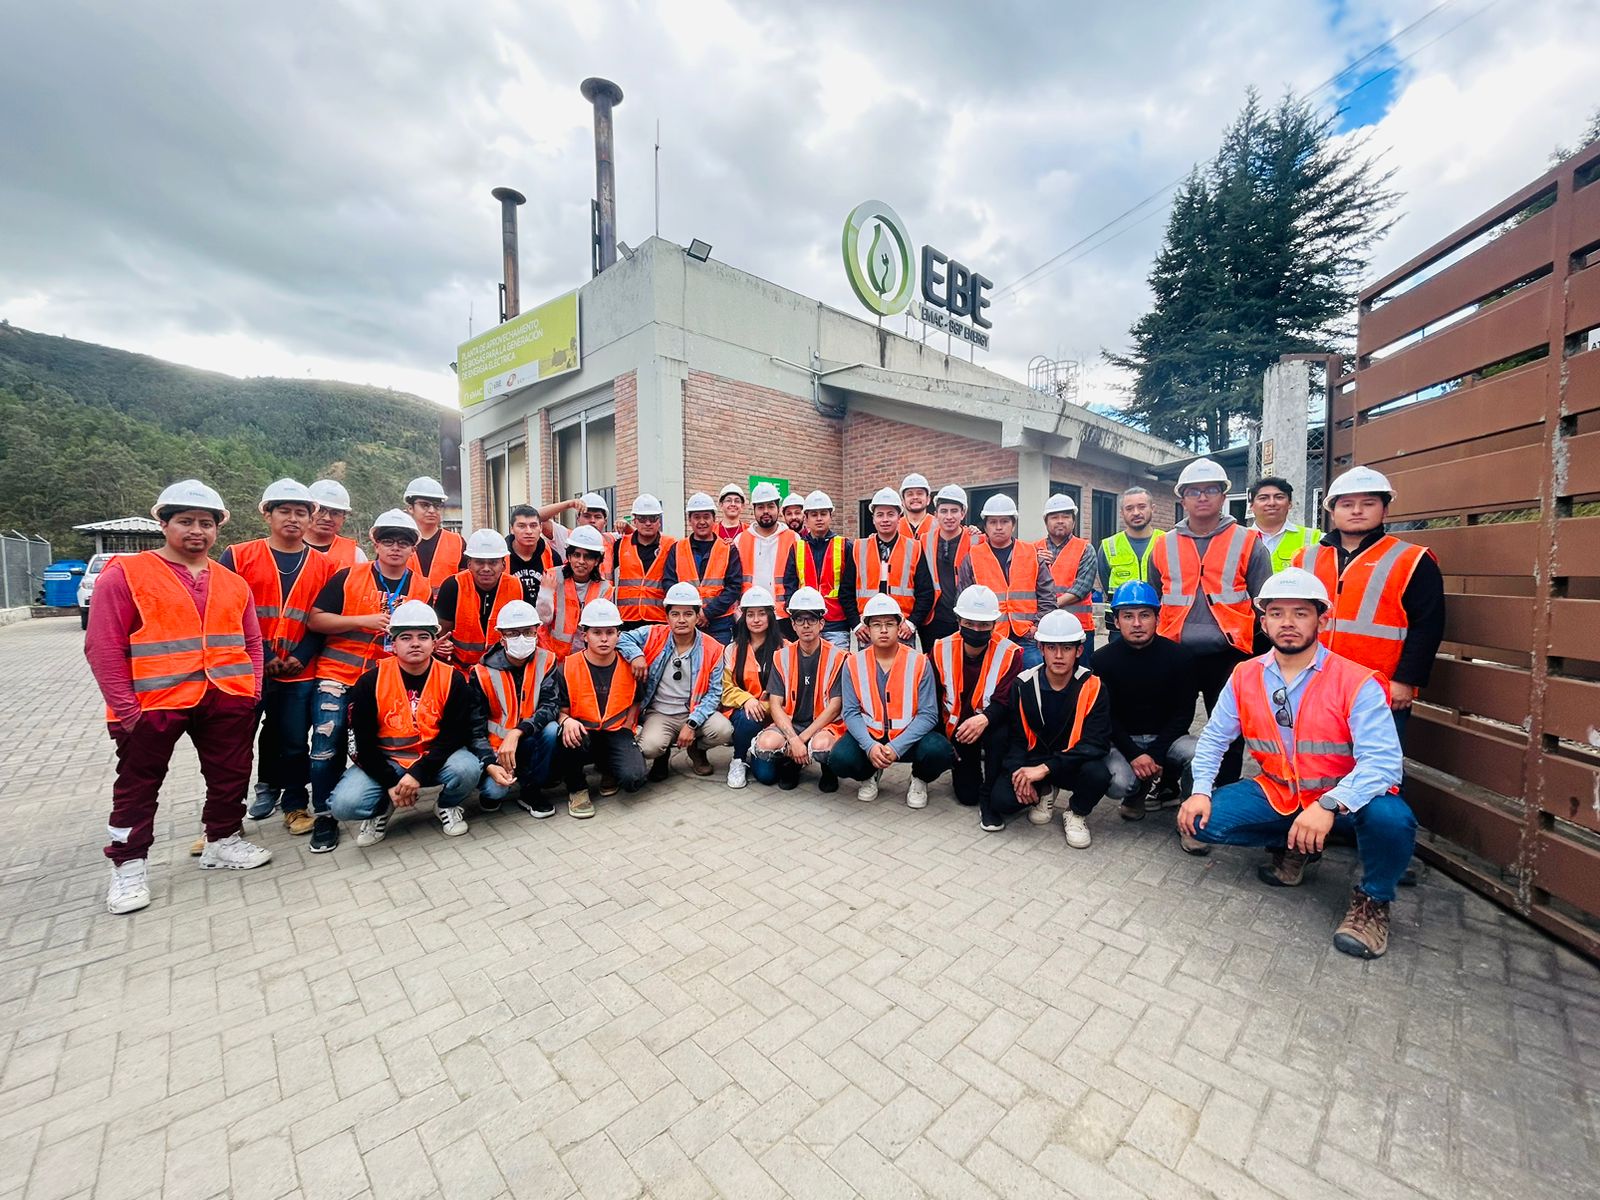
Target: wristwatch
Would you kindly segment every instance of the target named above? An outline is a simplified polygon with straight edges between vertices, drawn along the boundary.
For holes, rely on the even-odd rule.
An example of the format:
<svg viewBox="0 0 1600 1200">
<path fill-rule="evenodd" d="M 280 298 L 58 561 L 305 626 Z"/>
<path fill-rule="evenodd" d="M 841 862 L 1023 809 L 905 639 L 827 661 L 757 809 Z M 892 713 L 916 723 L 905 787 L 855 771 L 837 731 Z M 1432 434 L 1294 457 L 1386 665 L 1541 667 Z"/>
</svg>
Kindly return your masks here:
<svg viewBox="0 0 1600 1200">
<path fill-rule="evenodd" d="M 1343 808 L 1343 805 L 1329 794 L 1325 794 L 1317 799 L 1318 805 L 1330 812 L 1336 814 Z"/>
</svg>

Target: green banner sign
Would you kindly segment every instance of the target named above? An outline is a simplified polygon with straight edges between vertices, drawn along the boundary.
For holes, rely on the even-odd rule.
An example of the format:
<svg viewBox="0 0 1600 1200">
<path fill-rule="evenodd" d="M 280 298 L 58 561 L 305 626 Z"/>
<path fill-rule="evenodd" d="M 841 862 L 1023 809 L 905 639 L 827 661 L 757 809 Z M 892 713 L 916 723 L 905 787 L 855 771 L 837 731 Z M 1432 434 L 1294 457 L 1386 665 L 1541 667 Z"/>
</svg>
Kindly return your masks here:
<svg viewBox="0 0 1600 1200">
<path fill-rule="evenodd" d="M 462 410 L 548 378 L 578 370 L 581 364 L 578 295 L 575 290 L 505 322 L 459 345 L 456 364 L 460 406 Z"/>
</svg>

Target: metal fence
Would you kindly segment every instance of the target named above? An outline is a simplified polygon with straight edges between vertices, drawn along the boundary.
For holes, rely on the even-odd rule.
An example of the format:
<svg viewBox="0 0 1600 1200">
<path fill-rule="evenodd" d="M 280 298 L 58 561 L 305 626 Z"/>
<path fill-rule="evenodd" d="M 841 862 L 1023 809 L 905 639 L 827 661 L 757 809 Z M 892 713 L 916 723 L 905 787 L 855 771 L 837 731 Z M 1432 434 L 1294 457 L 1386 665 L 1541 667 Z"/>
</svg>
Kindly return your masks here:
<svg viewBox="0 0 1600 1200">
<path fill-rule="evenodd" d="M 1331 388 L 1331 475 L 1354 462 L 1380 468 L 1396 486 L 1390 521 L 1436 553 L 1446 580 L 1448 614 L 1443 652 L 1410 722 L 1407 795 L 1423 827 L 1421 856 L 1590 955 L 1600 957 L 1600 597 L 1600 153 L 1597 142 L 1444 239 L 1361 295 L 1356 370 Z"/>
<path fill-rule="evenodd" d="M 42 537 L 32 537 L 13 531 L 0 535 L 0 608 L 24 607 L 42 601 L 44 571 L 52 560 L 52 544 Z"/>
</svg>

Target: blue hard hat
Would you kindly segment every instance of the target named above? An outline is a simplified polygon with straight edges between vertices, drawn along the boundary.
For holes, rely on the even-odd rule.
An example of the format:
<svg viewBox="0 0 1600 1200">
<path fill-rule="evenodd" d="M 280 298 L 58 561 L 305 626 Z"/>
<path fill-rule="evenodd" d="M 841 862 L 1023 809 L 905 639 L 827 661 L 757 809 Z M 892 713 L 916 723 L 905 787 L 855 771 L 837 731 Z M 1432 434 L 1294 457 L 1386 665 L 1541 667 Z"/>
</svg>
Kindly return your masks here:
<svg viewBox="0 0 1600 1200">
<path fill-rule="evenodd" d="M 1146 581 L 1134 580 L 1120 585 L 1114 593 L 1110 606 L 1112 611 L 1125 607 L 1147 607 L 1160 609 L 1160 597 L 1155 588 Z"/>
</svg>

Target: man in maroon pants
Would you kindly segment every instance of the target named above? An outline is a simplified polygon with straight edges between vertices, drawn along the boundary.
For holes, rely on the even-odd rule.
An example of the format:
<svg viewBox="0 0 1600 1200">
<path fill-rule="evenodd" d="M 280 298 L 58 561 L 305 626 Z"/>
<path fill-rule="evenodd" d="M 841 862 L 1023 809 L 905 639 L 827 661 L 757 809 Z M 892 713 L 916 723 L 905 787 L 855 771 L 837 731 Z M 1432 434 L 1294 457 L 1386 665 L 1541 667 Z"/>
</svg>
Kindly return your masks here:
<svg viewBox="0 0 1600 1200">
<path fill-rule="evenodd" d="M 178 739 L 187 732 L 197 752 L 205 784 L 203 869 L 251 869 L 269 861 L 272 853 L 239 837 L 253 759 L 252 744 L 263 673 L 262 641 L 250 590 L 240 577 L 208 558 L 219 528 L 230 516 L 217 492 L 199 481 L 185 480 L 165 489 L 152 509 L 166 540 L 161 548 L 116 558 L 102 572 L 91 607 L 85 652 L 105 700 L 110 734 L 117 747 L 117 770 L 105 853 L 113 865 L 106 906 L 112 914 L 133 912 L 151 903 L 146 860 L 153 838 L 159 791 Z"/>
</svg>

